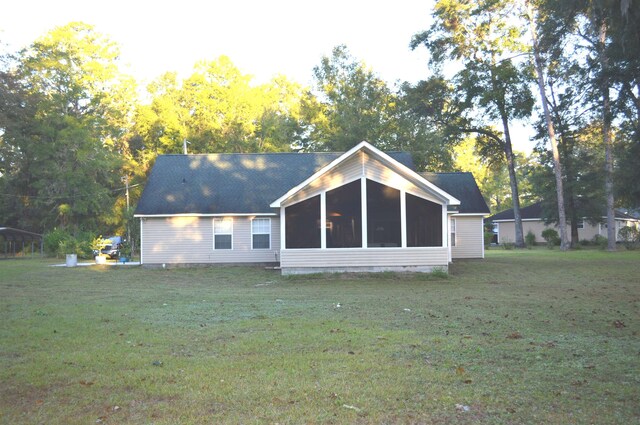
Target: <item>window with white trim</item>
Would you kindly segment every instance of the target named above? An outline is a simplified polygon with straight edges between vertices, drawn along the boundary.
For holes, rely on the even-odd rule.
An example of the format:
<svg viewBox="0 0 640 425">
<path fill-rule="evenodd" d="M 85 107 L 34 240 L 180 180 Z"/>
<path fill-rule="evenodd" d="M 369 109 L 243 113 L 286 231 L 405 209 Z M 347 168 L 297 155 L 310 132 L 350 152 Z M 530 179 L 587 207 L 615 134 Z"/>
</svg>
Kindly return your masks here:
<svg viewBox="0 0 640 425">
<path fill-rule="evenodd" d="M 254 218 L 251 223 L 252 239 L 252 249 L 270 249 L 271 237 L 271 218 Z"/>
<path fill-rule="evenodd" d="M 579 229 L 584 229 L 584 219 L 578 219 L 576 223 L 576 228 Z"/>
<path fill-rule="evenodd" d="M 223 218 L 213 218 L 213 227 L 214 241 L 213 246 L 214 250 L 231 250 L 233 245 L 232 241 L 233 223 L 232 218 L 228 217 Z"/>
<path fill-rule="evenodd" d="M 450 236 L 451 246 L 454 247 L 456 246 L 456 220 L 455 218 L 451 218 L 451 225 L 450 227 L 451 231 Z"/>
</svg>

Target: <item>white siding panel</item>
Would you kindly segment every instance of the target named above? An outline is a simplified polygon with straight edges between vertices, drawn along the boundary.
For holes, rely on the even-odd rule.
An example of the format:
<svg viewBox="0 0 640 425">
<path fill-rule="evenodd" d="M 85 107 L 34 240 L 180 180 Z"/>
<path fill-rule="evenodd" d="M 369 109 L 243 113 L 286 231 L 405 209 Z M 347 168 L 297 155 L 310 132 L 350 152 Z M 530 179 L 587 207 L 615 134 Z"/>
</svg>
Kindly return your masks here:
<svg viewBox="0 0 640 425">
<path fill-rule="evenodd" d="M 277 262 L 280 245 L 279 218 L 271 217 L 272 229 L 271 237 L 272 245 L 270 250 L 252 250 L 251 217 L 233 217 L 233 250 L 213 250 L 213 219 L 209 217 L 169 217 L 167 218 L 150 218 L 144 219 L 142 243 L 142 249 L 145 264 L 195 264 L 218 263 L 258 263 Z"/>
<path fill-rule="evenodd" d="M 305 199 L 311 198 L 323 191 L 327 191 L 341 186 L 356 180 L 362 176 L 362 153 L 360 153 L 342 163 L 336 168 L 312 182 L 291 198 L 286 201 L 285 205 L 290 205 Z"/>
<path fill-rule="evenodd" d="M 483 217 L 479 216 L 454 216 L 452 217 L 456 219 L 456 246 L 452 246 L 452 258 L 483 258 Z"/>
<path fill-rule="evenodd" d="M 356 248 L 334 249 L 308 249 L 282 250 L 281 268 L 317 268 L 356 267 L 390 267 L 437 266 L 447 267 L 448 263 L 448 255 L 447 248 Z"/>
</svg>

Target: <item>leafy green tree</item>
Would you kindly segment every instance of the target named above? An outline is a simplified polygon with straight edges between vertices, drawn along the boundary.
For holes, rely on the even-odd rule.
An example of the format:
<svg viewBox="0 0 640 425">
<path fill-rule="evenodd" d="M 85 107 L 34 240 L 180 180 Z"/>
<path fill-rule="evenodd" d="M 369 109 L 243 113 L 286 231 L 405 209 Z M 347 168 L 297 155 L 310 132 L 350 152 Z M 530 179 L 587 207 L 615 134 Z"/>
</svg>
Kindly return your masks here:
<svg viewBox="0 0 640 425">
<path fill-rule="evenodd" d="M 301 106 L 307 95 L 303 88 L 282 76 L 278 76 L 268 83 L 260 85 L 251 85 L 251 75 L 243 74 L 225 55 L 217 59 L 198 63 L 191 76 L 179 82 L 175 73 L 167 73 L 148 86 L 151 103 L 137 107 L 135 128 L 132 137 L 132 143 L 136 145 L 139 161 L 147 168 L 157 154 L 181 153 L 185 139 L 189 141 L 188 149 L 189 153 L 288 151 L 303 132 Z"/>
<path fill-rule="evenodd" d="M 559 151 L 553 122 L 548 104 L 546 87 L 545 82 L 545 63 L 538 39 L 537 18 L 536 11 L 533 4 L 533 0 L 525 0 L 528 22 L 530 30 L 532 42 L 533 63 L 536 72 L 538 88 L 544 116 L 548 137 L 552 147 L 553 157 L 553 167 L 556 186 L 556 191 L 558 218 L 558 226 L 560 230 L 561 250 L 564 251 L 568 249 L 569 245 L 566 228 L 567 219 L 566 221 L 562 164 Z"/>
<path fill-rule="evenodd" d="M 615 250 L 614 208 L 614 178 L 616 163 L 614 156 L 617 149 L 616 140 L 635 140 L 626 146 L 629 154 L 638 153 L 640 140 L 638 84 L 640 80 L 639 62 L 640 44 L 640 16 L 632 1 L 618 1 L 608 0 L 596 2 L 584 0 L 561 1 L 557 0 L 545 0 L 540 3 L 546 19 L 541 26 L 541 39 L 549 45 L 571 46 L 571 51 L 562 51 L 563 56 L 571 58 L 573 65 L 582 75 L 580 89 L 587 94 L 582 103 L 598 115 L 605 155 L 603 178 L 607 205 L 608 249 Z M 633 202 L 635 196 L 640 190 L 632 181 L 622 182 L 627 199 Z M 627 170 L 621 175 L 635 176 L 625 153 L 620 164 Z M 615 137 L 621 131 L 625 132 L 624 137 Z"/>
<path fill-rule="evenodd" d="M 308 124 L 308 137 L 297 147 L 307 151 L 344 151 L 365 140 L 386 151 L 399 150 L 411 152 L 418 168 L 436 171 L 450 168 L 452 164 L 451 148 L 441 143 L 442 136 L 427 118 L 416 112 L 418 107 L 407 84 L 394 91 L 369 68 L 350 54 L 346 46 L 342 45 L 334 48 L 331 57 L 323 57 L 320 64 L 314 68 L 316 98 L 304 103 L 305 120 Z"/>
<path fill-rule="evenodd" d="M 524 247 L 515 161 L 512 145 L 510 126 L 511 120 L 528 117 L 532 111 L 533 101 L 529 87 L 531 73 L 515 59 L 527 49 L 522 43 L 522 26 L 514 17 L 515 3 L 508 0 L 490 0 L 473 3 L 460 0 L 440 0 L 434 6 L 434 22 L 429 30 L 415 35 L 411 43 L 412 49 L 424 44 L 431 53 L 431 64 L 437 74 L 428 81 L 418 85 L 417 90 L 432 91 L 424 103 L 430 103 L 429 109 L 435 113 L 446 134 L 458 141 L 463 134 L 474 133 L 479 135 L 479 142 L 485 146 L 479 150 L 486 155 L 494 156 L 499 152 L 505 156 L 511 186 L 516 232 L 516 246 Z M 449 82 L 441 73 L 444 67 L 456 63 L 461 68 Z"/>
<path fill-rule="evenodd" d="M 313 111 L 311 134 L 307 145 L 302 147 L 307 150 L 345 151 L 364 140 L 368 141 L 384 149 L 390 142 L 386 129 L 391 126 L 395 116 L 397 105 L 396 99 L 386 84 L 361 62 L 351 56 L 346 46 L 342 45 L 334 48 L 331 57 L 323 57 L 320 64 L 313 69 L 320 109 Z"/>
<path fill-rule="evenodd" d="M 23 99 L 22 103 L 7 104 L 7 113 L 3 114 L 2 131 L 2 160 L 6 172 L 1 176 L 8 201 L 3 212 L 7 223 L 40 230 L 60 226 L 70 227 L 76 232 L 82 228 L 97 228 L 110 211 L 115 197 L 114 190 L 118 177 L 116 172 L 121 164 L 119 152 L 122 147 L 119 140 L 126 130 L 128 111 L 124 106 L 131 103 L 128 95 L 132 82 L 118 71 L 116 61 L 118 54 L 117 46 L 85 24 L 76 22 L 54 29 L 17 55 L 15 66 L 4 70 L 3 91 Z"/>
</svg>

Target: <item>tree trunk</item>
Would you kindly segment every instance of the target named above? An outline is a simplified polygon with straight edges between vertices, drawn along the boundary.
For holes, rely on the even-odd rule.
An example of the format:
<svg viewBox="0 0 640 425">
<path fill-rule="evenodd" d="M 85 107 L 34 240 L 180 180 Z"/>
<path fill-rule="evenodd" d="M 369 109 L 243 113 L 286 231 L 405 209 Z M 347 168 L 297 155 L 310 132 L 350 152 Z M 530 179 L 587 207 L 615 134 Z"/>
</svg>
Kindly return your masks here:
<svg viewBox="0 0 640 425">
<path fill-rule="evenodd" d="M 527 1 L 527 9 L 531 33 L 535 67 L 538 81 L 538 86 L 549 138 L 551 143 L 553 153 L 556 188 L 557 203 L 561 244 L 561 251 L 568 251 L 569 245 L 567 234 L 567 224 L 565 210 L 562 169 L 555 132 L 547 101 L 542 62 L 538 46 L 536 28 L 533 9 L 530 1 Z"/>
<path fill-rule="evenodd" d="M 515 171 L 515 158 L 513 152 L 509 129 L 507 114 L 501 112 L 505 140 L 504 141 L 504 149 L 506 157 L 513 203 L 515 230 L 515 247 L 520 248 L 525 248 L 525 246 L 520 208 L 518 188 L 517 179 Z"/>
<path fill-rule="evenodd" d="M 603 101 L 602 107 L 603 119 L 602 129 L 603 133 L 603 141 L 605 149 L 605 191 L 607 210 L 607 232 L 608 244 L 607 249 L 610 251 L 616 251 L 616 245 L 613 184 L 613 151 L 611 129 L 611 107 L 609 90 L 608 63 L 605 48 L 607 29 L 606 22 L 603 17 L 600 22 L 599 37 L 599 56 L 601 67 L 601 78 L 600 85 Z"/>
<path fill-rule="evenodd" d="M 570 245 L 572 249 L 578 246 L 579 242 L 578 222 L 579 220 L 575 206 L 575 202 L 574 201 L 573 196 L 569 195 L 568 198 L 569 209 L 571 216 L 571 221 L 570 219 L 571 227 L 571 236 Z"/>
</svg>

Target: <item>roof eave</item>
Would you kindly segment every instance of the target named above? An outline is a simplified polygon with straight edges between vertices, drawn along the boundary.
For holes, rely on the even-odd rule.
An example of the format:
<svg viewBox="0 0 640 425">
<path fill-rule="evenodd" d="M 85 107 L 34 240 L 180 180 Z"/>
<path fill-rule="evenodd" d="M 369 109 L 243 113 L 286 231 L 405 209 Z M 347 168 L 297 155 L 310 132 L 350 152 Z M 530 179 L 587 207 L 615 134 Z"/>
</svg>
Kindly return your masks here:
<svg viewBox="0 0 640 425">
<path fill-rule="evenodd" d="M 376 148 L 366 141 L 362 141 L 351 149 L 343 154 L 327 165 L 319 170 L 304 181 L 290 190 L 282 196 L 270 204 L 270 208 L 280 208 L 285 201 L 293 196 L 309 184 L 340 164 L 358 152 L 365 150 L 378 157 L 398 171 L 402 174 L 406 174 L 431 190 L 445 201 L 447 205 L 460 205 L 460 201 L 436 186 L 418 174 L 390 156 Z"/>
</svg>

